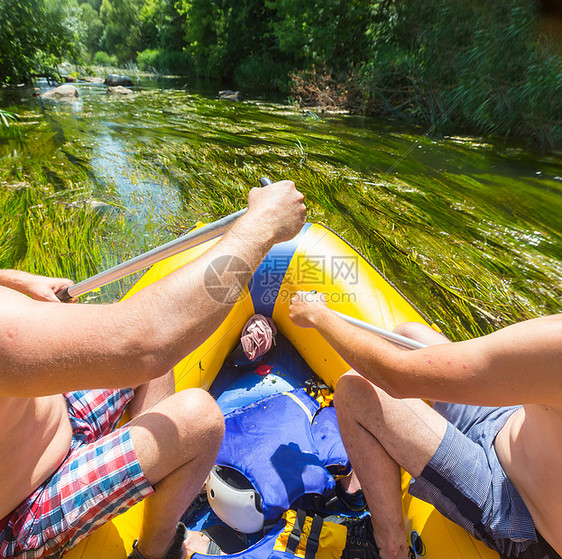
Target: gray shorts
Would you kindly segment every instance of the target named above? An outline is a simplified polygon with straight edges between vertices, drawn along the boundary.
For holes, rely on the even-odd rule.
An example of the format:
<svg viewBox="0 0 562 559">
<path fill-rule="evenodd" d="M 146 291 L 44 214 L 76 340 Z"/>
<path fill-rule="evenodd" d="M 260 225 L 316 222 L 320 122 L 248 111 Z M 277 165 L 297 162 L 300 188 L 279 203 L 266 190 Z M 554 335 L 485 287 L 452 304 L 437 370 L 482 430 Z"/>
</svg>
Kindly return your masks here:
<svg viewBox="0 0 562 559">
<path fill-rule="evenodd" d="M 495 438 L 508 419 L 520 406 L 496 408 L 443 403 L 437 402 L 433 408 L 449 421 L 445 435 L 438 448 L 418 479 L 413 480 L 409 490 L 412 495 L 430 503 L 445 516 L 463 527 L 471 534 L 502 555 L 516 557 L 538 540 L 533 520 L 526 506 L 515 488 L 506 475 L 498 459 L 494 445 Z"/>
</svg>

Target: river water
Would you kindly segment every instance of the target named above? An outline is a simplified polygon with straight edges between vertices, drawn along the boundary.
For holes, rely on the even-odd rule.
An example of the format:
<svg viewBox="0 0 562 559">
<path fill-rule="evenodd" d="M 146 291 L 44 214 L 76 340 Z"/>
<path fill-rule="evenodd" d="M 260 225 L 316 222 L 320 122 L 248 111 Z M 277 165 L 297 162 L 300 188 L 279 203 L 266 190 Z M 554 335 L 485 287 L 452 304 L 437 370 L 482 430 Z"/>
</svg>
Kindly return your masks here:
<svg viewBox="0 0 562 559">
<path fill-rule="evenodd" d="M 87 200 L 111 206 L 109 215 L 128 216 L 129 247 L 100 239 L 106 258 L 100 259 L 99 267 L 169 239 L 199 221 L 208 221 L 244 207 L 247 192 L 263 174 L 273 179 L 292 178 L 306 197 L 310 221 L 323 221 L 356 246 L 427 315 L 455 339 L 489 331 L 517 320 L 562 311 L 562 159 L 559 154 L 541 155 L 516 142 L 463 136 L 434 138 L 425 129 L 351 115 L 325 115 L 301 111 L 290 105 L 256 97 L 237 103 L 217 100 L 214 88 L 194 87 L 181 79 L 143 80 L 131 96 L 108 96 L 104 85 L 77 83 L 80 96 L 74 103 L 44 101 L 23 90 L 4 95 L 3 105 L 24 117 L 19 134 L 0 141 L 0 161 L 4 162 L 18 150 L 41 162 L 58 159 L 62 174 L 80 166 L 92 184 Z"/>
</svg>

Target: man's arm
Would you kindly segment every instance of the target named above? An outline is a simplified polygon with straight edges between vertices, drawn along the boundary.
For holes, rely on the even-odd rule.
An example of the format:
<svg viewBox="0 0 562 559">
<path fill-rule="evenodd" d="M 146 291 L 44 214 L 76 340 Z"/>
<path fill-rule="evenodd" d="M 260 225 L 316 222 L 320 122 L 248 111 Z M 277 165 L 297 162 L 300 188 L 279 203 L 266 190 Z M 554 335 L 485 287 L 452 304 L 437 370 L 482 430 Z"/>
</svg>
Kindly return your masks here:
<svg viewBox="0 0 562 559">
<path fill-rule="evenodd" d="M 56 295 L 57 292 L 73 284 L 72 280 L 61 278 L 53 278 L 31 274 L 26 271 L 5 269 L 7 270 L 0 270 L 0 285 L 12 289 L 29 296 L 38 301 L 43 301 L 60 302 Z"/>
<path fill-rule="evenodd" d="M 138 385 L 165 373 L 212 334 L 231 310 L 233 303 L 218 302 L 205 289 L 205 272 L 214 260 L 225 255 L 242 259 L 248 265 L 244 274 L 222 274 L 222 286 L 240 292 L 273 244 L 292 238 L 304 225 L 305 213 L 302 196 L 288 180 L 250 192 L 247 213 L 237 221 L 221 241 L 200 257 L 125 300 L 111 305 L 70 305 L 37 302 L 7 289 L 0 289 L 0 394 L 12 396 L 37 396 L 87 388 L 118 387 Z"/>
<path fill-rule="evenodd" d="M 403 351 L 375 334 L 350 324 L 334 313 L 323 303 L 320 295 L 300 292 L 292 299 L 290 315 L 294 323 L 303 327 L 314 327 L 354 369 L 393 396 L 403 398 L 412 397 L 479 405 L 510 405 L 526 403 L 551 404 L 559 408 L 562 394 L 562 315 L 540 318 L 520 323 L 486 336 L 467 341 L 437 345 L 413 351 Z"/>
</svg>

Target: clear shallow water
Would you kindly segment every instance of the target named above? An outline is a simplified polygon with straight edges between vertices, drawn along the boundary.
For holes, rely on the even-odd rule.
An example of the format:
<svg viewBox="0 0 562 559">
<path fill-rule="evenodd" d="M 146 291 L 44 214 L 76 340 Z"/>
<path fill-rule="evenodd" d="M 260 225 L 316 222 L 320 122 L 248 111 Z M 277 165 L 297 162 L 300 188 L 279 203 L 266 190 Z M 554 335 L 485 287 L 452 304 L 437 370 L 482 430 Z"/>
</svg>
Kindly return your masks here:
<svg viewBox="0 0 562 559">
<path fill-rule="evenodd" d="M 245 206 L 246 190 L 255 185 L 259 176 L 294 179 L 307 198 L 310 221 L 322 220 L 359 248 L 430 318 L 456 339 L 487 331 L 516 320 L 562 310 L 562 160 L 558 155 L 539 156 L 516 144 L 468 137 L 428 138 L 422 129 L 401 128 L 394 124 L 356 116 L 324 116 L 296 111 L 292 107 L 255 98 L 237 104 L 216 100 L 211 87 L 195 92 L 181 79 L 165 82 L 145 81 L 132 97 L 107 96 L 104 85 L 77 84 L 81 97 L 74 103 L 51 103 L 30 96 L 11 105 L 26 118 L 19 137 L 0 143 L 0 159 L 19 148 L 38 161 L 60 158 L 62 167 L 81 167 L 93 185 L 93 198 L 113 206 L 116 215 L 127 215 L 129 244 L 106 242 L 100 267 L 168 239 L 200 220 L 207 221 Z"/>
</svg>

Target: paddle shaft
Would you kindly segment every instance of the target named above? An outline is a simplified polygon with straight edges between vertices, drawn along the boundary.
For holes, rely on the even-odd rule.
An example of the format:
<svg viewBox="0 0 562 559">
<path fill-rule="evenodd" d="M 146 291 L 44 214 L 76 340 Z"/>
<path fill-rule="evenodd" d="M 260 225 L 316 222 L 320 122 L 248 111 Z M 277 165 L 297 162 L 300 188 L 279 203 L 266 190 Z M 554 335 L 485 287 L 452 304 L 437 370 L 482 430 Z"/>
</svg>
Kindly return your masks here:
<svg viewBox="0 0 562 559">
<path fill-rule="evenodd" d="M 223 235 L 230 226 L 240 217 L 246 213 L 246 208 L 223 218 L 190 232 L 174 240 L 144 253 L 60 291 L 56 295 L 61 301 L 66 302 L 76 297 L 125 277 L 135 272 L 143 269 L 160 261 Z M 375 333 L 384 338 L 398 345 L 411 349 L 417 349 L 426 347 L 426 345 L 411 339 L 378 327 L 336 311 L 334 312 L 348 322 Z M 262 177 L 259 182 L 263 187 L 273 183 L 266 177 Z"/>
<path fill-rule="evenodd" d="M 174 255 L 223 235 L 237 219 L 246 213 L 246 208 L 190 232 L 178 238 L 135 257 L 62 290 L 56 294 L 61 301 L 66 302 L 74 298 L 118 280 Z M 269 179 L 263 176 L 260 180 L 261 185 L 265 186 L 273 182 Z"/>
<path fill-rule="evenodd" d="M 396 333 L 373 325 L 361 320 L 342 313 L 338 311 L 332 311 L 337 315 L 349 323 L 370 331 L 391 342 L 407 349 L 420 349 L 428 346 L 427 345 L 410 338 L 401 335 Z M 311 293 L 317 293 L 317 290 L 312 290 Z"/>
<path fill-rule="evenodd" d="M 373 325 L 364 321 L 355 318 L 336 311 L 334 311 L 336 315 L 338 315 L 349 323 L 355 325 L 372 332 L 393 343 L 408 349 L 419 349 L 427 347 L 427 345 L 412 339 L 379 327 Z"/>
</svg>

